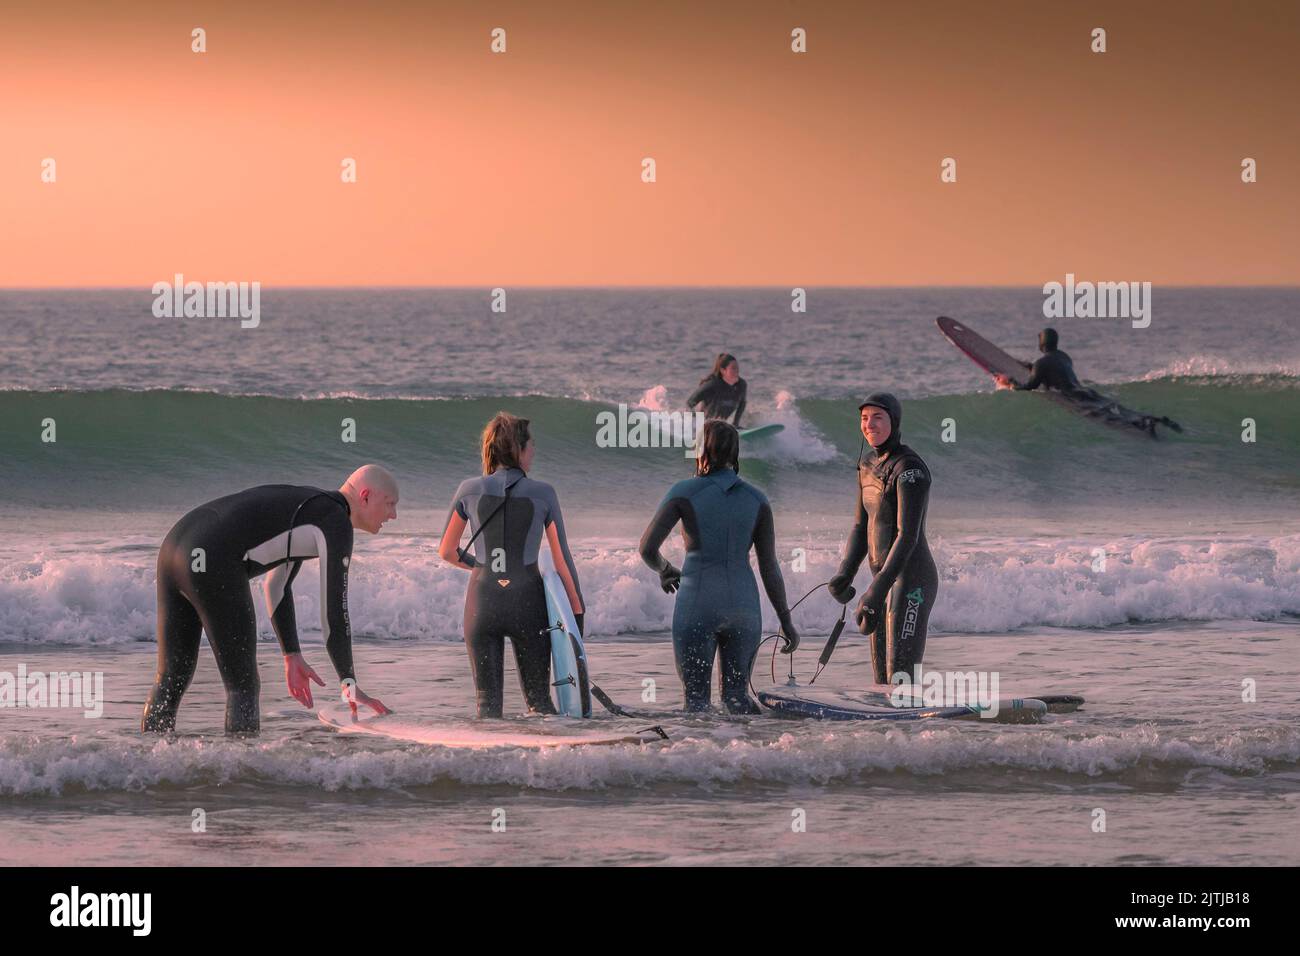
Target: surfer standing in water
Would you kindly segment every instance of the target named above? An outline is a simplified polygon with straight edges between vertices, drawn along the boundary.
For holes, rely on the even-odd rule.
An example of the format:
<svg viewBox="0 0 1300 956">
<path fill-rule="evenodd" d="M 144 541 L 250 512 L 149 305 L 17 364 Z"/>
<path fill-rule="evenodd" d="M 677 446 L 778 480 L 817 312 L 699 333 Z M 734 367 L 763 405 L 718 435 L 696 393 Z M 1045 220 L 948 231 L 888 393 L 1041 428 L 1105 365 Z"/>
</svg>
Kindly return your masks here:
<svg viewBox="0 0 1300 956">
<path fill-rule="evenodd" d="M 584 631 L 584 606 L 555 490 L 549 484 L 527 477 L 537 449 L 530 435 L 529 421 L 501 411 L 486 425 L 481 438 L 482 476 L 463 481 L 455 495 L 439 547 L 439 555 L 454 566 L 471 571 L 464 612 L 464 634 L 477 696 L 477 711 L 479 718 L 503 716 L 504 641 L 511 638 L 521 687 L 530 712 L 556 714 L 550 691 L 551 640 L 544 586 L 537 564 L 543 537 L 550 548 L 580 631 Z M 473 555 L 459 543 L 467 525 L 473 525 Z"/>
<path fill-rule="evenodd" d="M 678 593 L 673 618 L 673 638 L 677 669 L 683 683 L 687 711 L 706 711 L 710 708 L 711 677 L 715 656 L 721 660 L 723 703 L 732 714 L 755 714 L 761 711 L 746 691 L 753 660 L 761 639 L 762 619 L 758 592 L 749 561 L 750 547 L 755 550 L 766 593 L 780 621 L 786 654 L 794 651 L 800 640 L 791 620 L 784 584 L 776 554 L 774 524 L 770 504 L 764 494 L 738 477 L 740 436 L 734 426 L 714 419 L 703 426 L 695 477 L 678 482 L 668 492 L 640 541 L 640 555 L 658 575 L 665 593 Z M 659 553 L 662 545 L 679 521 L 682 525 L 686 554 L 682 570 L 676 568 Z"/>
<path fill-rule="evenodd" d="M 739 429 L 746 404 L 747 384 L 740 376 L 737 358 L 729 353 L 720 353 L 715 360 L 713 368 L 687 400 L 687 407 L 693 411 L 703 411 L 707 419 L 729 420 Z"/>
<path fill-rule="evenodd" d="M 874 683 L 887 684 L 900 671 L 910 685 L 915 667 L 922 662 L 930 612 L 937 593 L 938 573 L 925 536 L 925 519 L 932 476 L 918 453 L 901 443 L 901 402 L 890 393 L 873 393 L 859 407 L 861 432 L 875 454 L 869 462 L 859 459 L 854 525 L 850 533 L 843 562 L 827 588 L 836 600 L 845 604 L 853 597 L 853 580 L 865 557 L 874 575 L 858 606 L 857 617 L 861 631 L 870 637 Z"/>
<path fill-rule="evenodd" d="M 338 491 L 291 485 L 262 485 L 203 504 L 178 520 L 160 547 L 157 568 L 157 675 L 143 712 L 143 732 L 173 732 L 179 703 L 195 672 L 202 632 L 206 632 L 227 693 L 225 728 L 228 734 L 257 733 L 260 727 L 256 619 L 248 583 L 265 573 L 264 594 L 269 617 L 284 654 L 286 682 L 291 695 L 306 707 L 312 707 L 311 683 L 325 684 L 300 654 L 291 586 L 306 559 L 319 559 L 322 627 L 328 653 L 355 714 L 357 703 L 385 715 L 389 708 L 356 688 L 347 603 L 347 582 L 355 528 L 374 534 L 395 517 L 399 491 L 391 473 L 373 463 L 357 469 Z"/>
</svg>

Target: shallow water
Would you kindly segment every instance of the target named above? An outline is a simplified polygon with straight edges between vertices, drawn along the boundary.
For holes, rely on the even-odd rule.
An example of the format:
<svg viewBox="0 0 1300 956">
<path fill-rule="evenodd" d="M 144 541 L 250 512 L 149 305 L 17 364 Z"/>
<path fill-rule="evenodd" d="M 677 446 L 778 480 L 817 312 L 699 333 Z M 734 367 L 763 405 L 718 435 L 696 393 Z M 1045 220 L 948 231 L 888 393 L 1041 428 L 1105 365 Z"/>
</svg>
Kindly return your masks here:
<svg viewBox="0 0 1300 956">
<path fill-rule="evenodd" d="M 1127 405 L 1179 419 L 1187 431 L 1159 442 L 1103 428 L 1034 395 L 1000 393 L 935 330 L 934 316 L 952 314 L 1017 355 L 1031 355 L 1043 301 L 1038 289 L 811 289 L 808 312 L 792 322 L 787 289 L 516 290 L 507 315 L 492 316 L 482 290 L 268 290 L 258 330 L 230 322 L 157 320 L 144 291 L 0 291 L 0 453 L 7 483 L 0 505 L 0 670 L 102 671 L 108 702 L 97 720 L 66 710 L 0 709 L 0 863 L 717 862 L 742 863 L 1296 863 L 1300 757 L 1300 340 L 1292 333 L 1300 289 L 1163 289 L 1150 329 L 1100 319 L 1057 323 L 1080 375 Z M 934 472 L 926 531 L 942 577 L 925 661 L 929 668 L 998 670 L 1003 694 L 1084 693 L 1085 709 L 1022 728 L 976 722 L 854 725 L 664 716 L 670 743 L 549 753 L 449 751 L 333 733 L 284 694 L 280 658 L 260 608 L 263 736 L 247 742 L 222 737 L 222 691 L 206 648 L 175 740 L 143 739 L 135 728 L 153 672 L 156 548 L 173 521 L 200 502 L 257 483 L 289 481 L 334 486 L 363 459 L 388 463 L 403 484 L 399 517 L 377 537 L 358 535 L 348 594 L 362 686 L 409 717 L 465 721 L 473 700 L 460 632 L 466 577 L 434 557 L 452 491 L 475 467 L 478 430 L 501 407 L 532 418 L 539 447 L 535 475 L 556 485 L 582 581 L 594 676 L 617 700 L 635 704 L 653 679 L 659 709 L 681 706 L 667 633 L 673 608 L 634 550 L 664 491 L 688 469 L 679 449 L 602 447 L 596 418 L 621 402 L 647 411 L 679 408 L 717 350 L 736 352 L 751 389 L 746 423 L 783 423 L 779 436 L 743 448 L 743 475 L 770 496 L 788 591 L 796 597 L 834 572 L 851 516 L 858 397 L 884 387 L 905 398 L 904 436 Z M 796 661 L 804 680 L 839 608 L 820 594 L 794 613 L 807 644 Z M 314 568 L 294 594 L 306 654 L 333 683 L 319 633 Z M 864 644 L 846 636 L 821 684 L 857 688 L 867 683 Z M 496 333 L 488 350 L 465 342 L 463 330 L 490 319 Z M 357 442 L 340 441 L 343 418 L 355 419 Z M 58 442 L 41 440 L 44 419 L 57 420 Z M 194 809 L 206 810 L 207 832 L 190 831 Z M 1258 425 L 1257 441 L 1241 440 L 1245 419 Z M 494 809 L 505 810 L 506 831 L 491 830 Z M 1106 811 L 1106 832 L 1093 832 L 1094 810 Z"/>
<path fill-rule="evenodd" d="M 222 694 L 206 648 L 173 740 L 143 739 L 135 729 L 153 666 L 151 645 L 87 648 L 3 647 L 0 670 L 102 670 L 107 704 L 97 721 L 67 710 L 0 710 L 0 864 L 538 863 L 1047 863 L 1294 864 L 1300 857 L 1294 814 L 1300 801 L 1300 624 L 1217 624 L 1083 630 L 1045 629 L 1002 635 L 946 635 L 933 641 L 926 664 L 936 669 L 997 668 L 1003 692 L 1079 692 L 1088 698 L 1084 709 L 1032 726 L 994 725 L 977 721 L 850 725 L 758 718 L 749 721 L 664 714 L 669 743 L 553 752 L 467 752 L 337 734 L 285 696 L 274 645 L 261 648 L 263 734 L 251 742 L 221 737 Z M 363 641 L 357 652 L 361 685 L 409 718 L 463 720 L 473 705 L 462 648 L 450 643 Z M 661 639 L 593 641 L 588 651 L 597 680 L 620 702 L 672 711 L 681 704 L 668 644 Z M 849 689 L 866 677 L 865 647 L 846 639 L 820 682 Z M 796 671 L 807 680 L 818 647 L 796 654 Z M 1241 703 L 1241 681 L 1257 680 L 1258 703 Z M 513 673 L 507 674 L 507 708 L 521 706 Z M 657 701 L 639 704 L 645 679 L 656 681 Z M 194 809 L 205 810 L 207 831 L 190 832 Z M 1097 809 L 1106 813 L 1106 833 L 1090 829 Z M 308 659 L 324 664 L 323 647 L 308 644 Z M 504 810 L 505 832 L 491 829 L 497 810 Z M 756 683 L 768 681 L 766 658 L 756 668 Z M 801 809 L 807 830 L 791 829 Z M 604 715 L 602 725 L 628 725 Z"/>
</svg>

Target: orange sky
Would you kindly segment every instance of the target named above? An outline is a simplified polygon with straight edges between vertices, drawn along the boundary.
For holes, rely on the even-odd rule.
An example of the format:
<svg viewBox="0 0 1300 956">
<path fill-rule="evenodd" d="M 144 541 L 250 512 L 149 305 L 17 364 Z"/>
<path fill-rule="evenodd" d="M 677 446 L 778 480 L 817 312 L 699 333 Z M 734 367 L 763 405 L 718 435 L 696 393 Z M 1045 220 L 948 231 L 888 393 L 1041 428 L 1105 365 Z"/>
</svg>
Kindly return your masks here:
<svg viewBox="0 0 1300 956">
<path fill-rule="evenodd" d="M 188 279 L 257 281 L 279 285 L 1037 285 L 1063 276 L 1176 284 L 1300 283 L 1300 114 L 1294 101 L 1300 58 L 1300 5 L 1292 3 L 801 3 L 797 2 L 293 3 L 122 3 L 6 4 L 0 25 L 0 286 L 148 285 L 182 271 Z M 1106 27 L 1110 52 L 1089 53 L 1089 30 Z M 807 28 L 809 53 L 789 53 L 790 29 Z M 489 30 L 507 28 L 508 53 L 489 53 Z M 359 183 L 340 183 L 342 157 L 358 159 Z M 192 27 L 206 27 L 209 53 L 189 52 Z M 1258 159 L 1260 182 L 1241 184 L 1239 162 Z M 939 182 L 939 161 L 957 158 L 959 182 Z M 658 183 L 640 182 L 641 157 L 658 160 Z M 39 182 L 44 157 L 58 161 L 58 184 Z"/>
</svg>

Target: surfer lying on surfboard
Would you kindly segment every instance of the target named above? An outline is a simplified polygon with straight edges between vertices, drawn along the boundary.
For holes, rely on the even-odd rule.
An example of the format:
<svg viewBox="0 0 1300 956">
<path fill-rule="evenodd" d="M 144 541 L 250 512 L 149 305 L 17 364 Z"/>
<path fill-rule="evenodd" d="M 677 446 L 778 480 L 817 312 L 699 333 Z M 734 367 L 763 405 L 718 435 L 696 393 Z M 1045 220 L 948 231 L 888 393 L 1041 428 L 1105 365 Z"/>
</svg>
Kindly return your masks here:
<svg viewBox="0 0 1300 956">
<path fill-rule="evenodd" d="M 1032 365 L 1029 378 L 1021 385 L 1006 374 L 994 374 L 995 381 L 1000 389 L 1032 391 L 1040 387 L 1062 393 L 1075 402 L 1093 409 L 1095 413 L 1107 418 L 1133 425 L 1147 431 L 1154 436 L 1156 424 L 1161 424 L 1179 432 L 1183 431 L 1180 425 L 1166 417 L 1157 417 L 1131 411 L 1096 391 L 1081 384 L 1076 376 L 1070 356 L 1058 348 L 1059 334 L 1051 327 L 1039 331 L 1040 356 Z"/>
<path fill-rule="evenodd" d="M 550 691 L 552 646 L 545 588 L 538 564 L 543 538 L 550 548 L 581 636 L 585 609 L 574 564 L 569 550 L 557 494 L 551 485 L 528 477 L 536 451 L 527 420 L 501 411 L 485 427 L 481 439 L 482 476 L 463 481 L 455 495 L 439 547 L 439 555 L 454 566 L 471 571 L 464 613 L 464 634 L 476 690 L 478 717 L 503 716 L 504 639 L 510 637 L 524 698 L 531 713 L 556 714 Z M 468 523 L 474 528 L 468 547 L 462 548 L 459 543 Z"/>
</svg>

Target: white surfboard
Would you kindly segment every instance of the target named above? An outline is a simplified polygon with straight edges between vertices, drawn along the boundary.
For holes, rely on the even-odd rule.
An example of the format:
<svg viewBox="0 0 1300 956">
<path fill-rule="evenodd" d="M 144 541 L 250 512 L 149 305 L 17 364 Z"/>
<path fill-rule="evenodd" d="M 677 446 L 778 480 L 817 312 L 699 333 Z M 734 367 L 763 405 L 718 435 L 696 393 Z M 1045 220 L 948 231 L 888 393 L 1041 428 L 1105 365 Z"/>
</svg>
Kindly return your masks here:
<svg viewBox="0 0 1300 956">
<path fill-rule="evenodd" d="M 323 723 L 342 733 L 370 735 L 405 742 L 458 749 L 485 750 L 498 748 L 546 749 L 647 743 L 666 738 L 656 729 L 619 730 L 613 729 L 576 729 L 566 720 L 563 725 L 536 718 L 468 723 L 438 723 L 407 720 L 396 714 L 353 717 L 348 706 L 342 703 L 321 708 L 317 716 Z"/>
<path fill-rule="evenodd" d="M 544 541 L 538 554 L 538 568 L 543 580 L 552 648 L 552 685 L 554 689 L 556 706 L 560 714 L 573 717 L 590 717 L 592 708 L 589 679 L 585 651 L 563 581 L 557 571 L 549 544 Z"/>
</svg>

